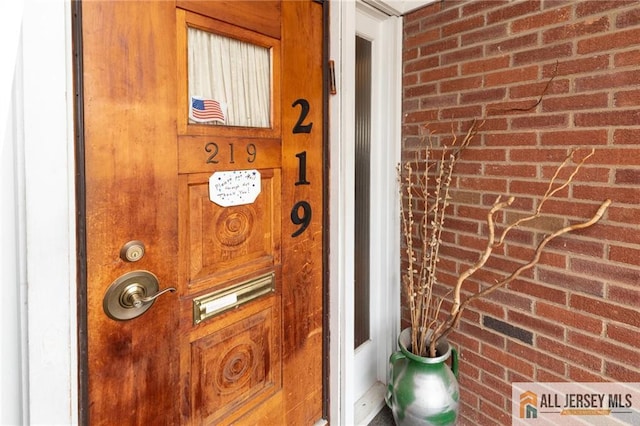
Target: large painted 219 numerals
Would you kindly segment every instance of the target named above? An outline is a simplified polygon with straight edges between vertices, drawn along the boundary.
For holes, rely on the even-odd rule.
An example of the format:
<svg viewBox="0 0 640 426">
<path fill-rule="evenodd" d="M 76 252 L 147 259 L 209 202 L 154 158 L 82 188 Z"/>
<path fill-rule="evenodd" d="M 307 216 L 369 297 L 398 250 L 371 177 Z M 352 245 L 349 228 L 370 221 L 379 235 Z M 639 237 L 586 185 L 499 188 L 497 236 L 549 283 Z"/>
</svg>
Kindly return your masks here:
<svg viewBox="0 0 640 426">
<path fill-rule="evenodd" d="M 312 215 L 312 208 L 309 202 L 304 199 L 295 203 L 291 211 L 290 218 L 293 224 L 300 227 L 290 235 L 294 238 L 302 234 L 308 227 L 311 221 Z M 305 99 L 300 98 L 293 102 L 292 107 L 301 106 L 300 116 L 293 128 L 292 133 L 311 133 L 313 122 L 305 123 L 308 114 L 310 109 L 309 102 Z M 298 179 L 295 183 L 295 186 L 304 185 L 311 185 L 306 176 L 306 150 L 296 154 L 298 161 Z"/>
</svg>

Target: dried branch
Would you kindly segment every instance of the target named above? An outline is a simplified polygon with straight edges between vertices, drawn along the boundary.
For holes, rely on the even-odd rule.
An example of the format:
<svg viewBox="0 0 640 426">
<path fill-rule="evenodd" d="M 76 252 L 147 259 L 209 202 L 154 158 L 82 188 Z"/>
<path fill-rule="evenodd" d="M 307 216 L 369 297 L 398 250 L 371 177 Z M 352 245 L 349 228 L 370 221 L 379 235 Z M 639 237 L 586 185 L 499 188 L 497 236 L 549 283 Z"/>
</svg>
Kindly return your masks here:
<svg viewBox="0 0 640 426">
<path fill-rule="evenodd" d="M 612 201 L 606 200 L 590 220 L 561 228 L 542 239 L 529 261 L 519 267 L 502 280 L 482 290 L 468 296 L 462 301 L 462 290 L 466 281 L 474 274 L 485 266 L 495 248 L 502 245 L 510 232 L 528 222 L 541 216 L 546 202 L 572 183 L 579 170 L 593 154 L 593 150 L 579 161 L 563 183 L 558 183 L 561 171 L 566 168 L 576 152 L 572 150 L 555 171 L 544 194 L 533 213 L 504 226 L 500 233 L 496 232 L 495 217 L 498 213 L 511 206 L 515 199 L 511 196 L 504 202 L 499 196 L 487 214 L 486 221 L 488 229 L 486 242 L 477 260 L 459 275 L 452 290 L 443 297 L 435 297 L 434 287 L 438 282 L 437 271 L 447 208 L 451 199 L 450 190 L 455 165 L 461 154 L 475 136 L 483 123 L 473 122 L 458 146 L 459 139 L 452 130 L 453 140 L 449 146 L 444 146 L 436 158 L 431 158 L 433 147 L 432 133 L 428 134 L 423 160 L 417 152 L 414 160 L 398 167 L 399 181 L 406 191 L 406 197 L 401 197 L 402 216 L 402 228 L 405 239 L 408 265 L 403 277 L 403 284 L 407 297 L 410 311 L 412 330 L 412 352 L 422 356 L 436 356 L 435 349 L 438 340 L 446 336 L 458 325 L 464 310 L 469 303 L 511 283 L 525 271 L 538 264 L 542 253 L 548 243 L 558 236 L 593 225 L 598 222 Z M 453 303 L 444 320 L 440 319 L 443 302 L 452 293 Z M 431 191 L 428 184 L 430 176 L 434 184 Z M 413 210 L 421 212 L 417 218 Z"/>
<path fill-rule="evenodd" d="M 538 264 L 542 253 L 547 244 L 554 239 L 564 234 L 592 226 L 600 220 L 611 203 L 611 200 L 607 199 L 600 206 L 594 215 L 587 221 L 570 225 L 560 229 L 545 237 L 538 245 L 530 261 L 516 269 L 508 276 L 502 280 L 479 292 L 468 296 L 459 306 L 457 310 L 453 312 L 440 333 L 438 338 L 446 337 L 459 323 L 463 311 L 469 303 L 477 299 L 487 296 L 499 288 L 503 287 L 510 283 L 520 276 L 523 272 Z M 435 349 L 435 341 L 430 343 Z"/>
</svg>

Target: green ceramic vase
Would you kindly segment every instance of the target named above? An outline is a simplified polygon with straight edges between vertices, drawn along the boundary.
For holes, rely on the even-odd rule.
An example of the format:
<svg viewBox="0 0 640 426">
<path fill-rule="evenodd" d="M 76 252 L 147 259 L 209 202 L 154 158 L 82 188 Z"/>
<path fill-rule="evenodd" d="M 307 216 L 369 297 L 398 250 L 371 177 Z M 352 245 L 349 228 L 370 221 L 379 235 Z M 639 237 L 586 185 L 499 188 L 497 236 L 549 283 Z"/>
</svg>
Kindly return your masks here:
<svg viewBox="0 0 640 426">
<path fill-rule="evenodd" d="M 390 360 L 389 381 L 385 400 L 392 412 L 397 426 L 430 425 L 455 425 L 458 414 L 459 388 L 457 379 L 458 371 L 458 360 L 457 353 L 444 338 L 437 345 L 437 357 L 433 358 L 417 356 L 409 351 L 411 343 L 411 328 L 402 331 L 398 339 L 400 350 L 391 355 Z M 447 362 L 451 357 L 451 367 Z"/>
</svg>

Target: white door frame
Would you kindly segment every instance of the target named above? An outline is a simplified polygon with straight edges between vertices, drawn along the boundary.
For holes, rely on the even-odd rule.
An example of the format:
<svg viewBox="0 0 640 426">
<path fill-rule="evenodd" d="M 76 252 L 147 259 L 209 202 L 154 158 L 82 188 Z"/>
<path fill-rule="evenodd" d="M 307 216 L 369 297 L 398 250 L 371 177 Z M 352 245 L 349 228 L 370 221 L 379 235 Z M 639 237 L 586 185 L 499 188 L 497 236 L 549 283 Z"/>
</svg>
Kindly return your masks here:
<svg viewBox="0 0 640 426">
<path fill-rule="evenodd" d="M 380 341 L 376 366 L 378 381 L 386 382 L 387 360 L 394 348 L 399 326 L 400 301 L 399 278 L 399 209 L 395 168 L 400 158 L 401 88 L 401 62 L 402 18 L 381 13 L 361 2 L 331 2 L 330 59 L 335 60 L 337 94 L 330 98 L 330 222 L 330 327 L 331 331 L 330 352 L 330 369 L 339 373 L 330 375 L 330 414 L 332 423 L 349 425 L 367 417 L 355 412 L 357 394 L 354 371 L 357 367 L 353 341 L 354 270 L 353 265 L 353 221 L 354 197 L 353 193 L 355 108 L 355 37 L 359 32 L 356 25 L 358 17 L 377 22 L 378 32 L 373 55 L 382 60 L 372 65 L 389 78 L 374 83 L 373 111 L 372 120 L 375 126 L 373 131 L 371 167 L 372 179 L 371 203 L 372 207 L 371 228 L 377 230 L 375 237 L 371 239 L 372 279 L 378 279 L 383 291 L 373 301 L 372 319 L 379 323 L 374 338 Z M 382 107 L 383 98 L 385 121 L 376 120 L 376 107 Z M 370 407 L 374 410 L 380 408 L 382 393 Z M 373 144 L 379 144 L 378 149 L 373 149 Z"/>
<path fill-rule="evenodd" d="M 2 6 L 3 18 L 15 20 L 19 23 L 15 50 L 6 54 L 3 66 L 2 84 L 8 83 L 12 95 L 7 103 L 9 114 L 1 117 L 7 124 L 4 142 L 13 149 L 14 169 L 14 198 L 8 201 L 13 207 L 15 215 L 13 219 L 0 218 L 3 226 L 13 222 L 15 226 L 11 246 L 1 253 L 13 271 L 0 270 L 3 287 L 12 285 L 11 299 L 2 299 L 2 309 L 15 307 L 18 314 L 10 323 L 1 323 L 2 345 L 0 363 L 11 361 L 12 378 L 0 384 L 0 421 L 10 424 L 78 424 L 76 286 L 74 130 L 71 35 L 71 6 L 68 0 L 19 0 L 13 9 Z M 7 189 L 2 185 L 0 193 Z"/>
</svg>

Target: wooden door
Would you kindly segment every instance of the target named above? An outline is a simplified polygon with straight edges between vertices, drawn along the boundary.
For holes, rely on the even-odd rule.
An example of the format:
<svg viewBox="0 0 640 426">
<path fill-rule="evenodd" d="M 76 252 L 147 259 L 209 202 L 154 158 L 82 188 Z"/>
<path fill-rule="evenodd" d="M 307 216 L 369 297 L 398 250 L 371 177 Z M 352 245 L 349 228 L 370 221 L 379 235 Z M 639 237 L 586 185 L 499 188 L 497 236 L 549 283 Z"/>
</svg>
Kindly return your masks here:
<svg viewBox="0 0 640 426">
<path fill-rule="evenodd" d="M 78 58 L 80 157 L 84 156 L 86 267 L 86 313 L 81 356 L 81 419 L 93 425 L 262 424 L 314 424 L 323 414 L 323 125 L 322 58 L 323 4 L 310 1 L 235 1 L 83 1 L 79 7 Z M 198 108 L 190 81 L 216 67 L 193 67 L 202 63 L 203 50 L 191 51 L 193 33 L 255 48 L 268 57 L 266 94 L 267 124 L 237 121 L 212 124 L 195 120 Z M 231 93 L 223 103 L 228 121 L 235 104 L 265 103 L 264 96 Z M 240 56 L 232 56 L 250 76 L 232 75 L 242 86 L 256 75 Z M 229 59 L 226 54 L 212 53 L 212 60 Z M 152 298 L 170 286 L 176 289 Z M 211 79 L 230 78 L 220 73 Z"/>
</svg>

